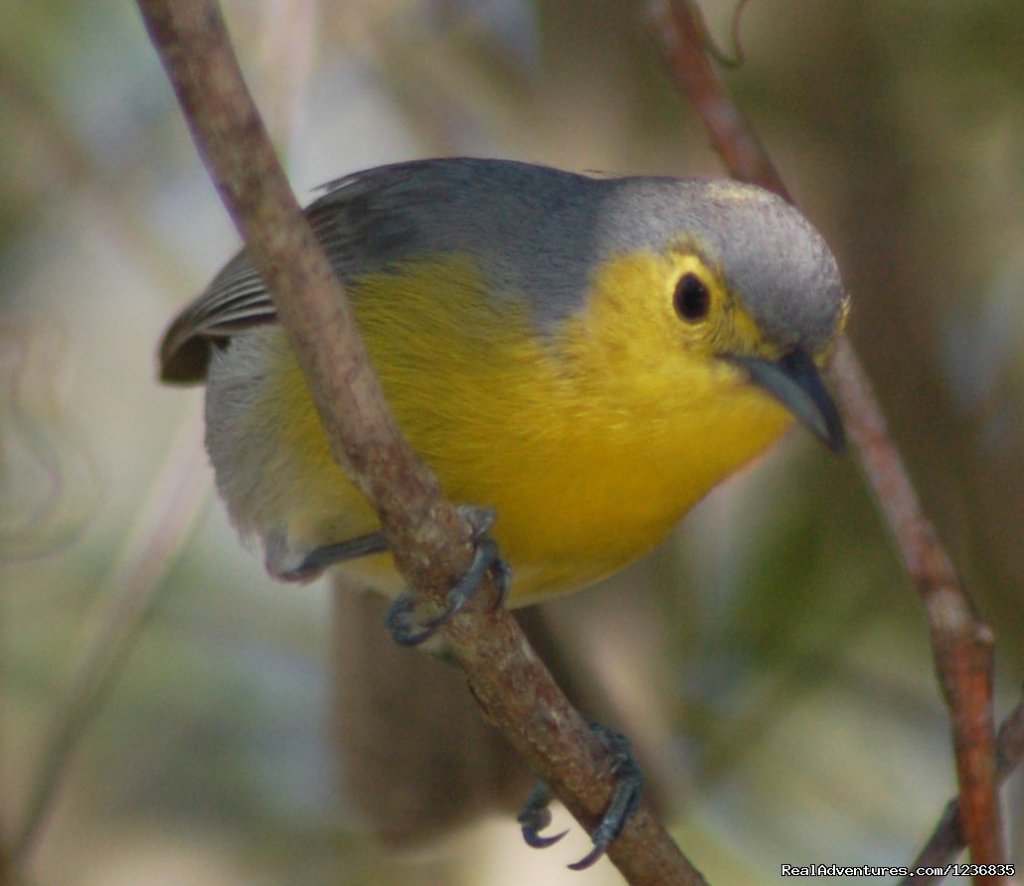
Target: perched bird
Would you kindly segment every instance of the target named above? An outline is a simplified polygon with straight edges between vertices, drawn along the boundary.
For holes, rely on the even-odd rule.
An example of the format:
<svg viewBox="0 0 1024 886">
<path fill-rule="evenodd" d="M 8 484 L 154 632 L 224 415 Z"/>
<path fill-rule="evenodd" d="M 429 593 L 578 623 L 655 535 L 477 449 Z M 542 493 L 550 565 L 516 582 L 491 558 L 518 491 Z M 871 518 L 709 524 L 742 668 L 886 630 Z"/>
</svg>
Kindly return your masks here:
<svg viewBox="0 0 1024 886">
<path fill-rule="evenodd" d="M 842 423 L 819 374 L 843 326 L 849 303 L 834 258 L 819 234 L 792 206 L 760 188 L 731 181 L 655 177 L 597 178 L 501 160 L 438 159 L 383 166 L 337 180 L 305 211 L 316 235 L 347 289 L 368 353 L 403 432 L 454 501 L 495 511 L 491 535 L 513 573 L 508 604 L 519 607 L 586 586 L 646 554 L 711 489 L 778 439 L 795 417 L 834 450 L 843 447 Z M 336 563 L 393 598 L 402 588 L 371 507 L 334 463 L 317 412 L 259 273 L 243 250 L 172 323 L 160 347 L 161 378 L 168 382 L 206 382 L 206 442 L 221 494 L 238 529 L 261 540 L 269 573 L 284 580 L 308 580 Z"/>
<path fill-rule="evenodd" d="M 795 209 L 762 189 L 734 182 L 641 178 L 592 178 L 510 161 L 446 159 L 386 166 L 339 179 L 306 210 L 314 231 L 349 291 L 361 333 L 399 424 L 452 500 L 495 510 L 493 534 L 515 576 L 508 602 L 515 607 L 588 585 L 649 552 L 708 490 L 778 439 L 795 415 L 831 447 L 842 446 L 842 423 L 818 373 L 843 323 L 848 304 L 835 261 L 823 240 Z M 333 462 L 317 413 L 258 272 L 242 251 L 171 325 L 161 346 L 161 377 L 167 382 L 207 382 L 206 440 L 221 493 L 238 528 L 262 538 L 269 572 L 279 578 L 308 578 L 319 569 L 304 568 L 315 550 L 371 534 L 378 528 L 375 513 Z M 378 589 L 395 595 L 402 587 L 385 553 L 346 564 Z"/>
</svg>

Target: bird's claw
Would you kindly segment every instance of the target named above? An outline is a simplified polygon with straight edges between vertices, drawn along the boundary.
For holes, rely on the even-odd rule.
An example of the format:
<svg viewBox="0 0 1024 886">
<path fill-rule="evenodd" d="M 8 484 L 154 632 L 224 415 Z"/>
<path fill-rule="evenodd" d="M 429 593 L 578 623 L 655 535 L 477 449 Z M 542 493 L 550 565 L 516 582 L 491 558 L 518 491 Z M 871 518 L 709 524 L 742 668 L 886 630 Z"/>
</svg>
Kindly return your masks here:
<svg viewBox="0 0 1024 886">
<path fill-rule="evenodd" d="M 540 849 L 549 847 L 563 838 L 568 832 L 567 830 L 552 836 L 542 836 L 540 832 L 549 826 L 552 818 L 549 805 L 553 797 L 550 789 L 546 782 L 541 781 L 537 785 L 524 805 L 517 818 L 522 830 L 524 841 L 531 847 Z"/>
<path fill-rule="evenodd" d="M 588 868 L 601 858 L 639 808 L 643 786 L 643 775 L 632 753 L 628 739 L 618 731 L 593 723 L 591 729 L 607 748 L 612 758 L 611 772 L 617 781 L 612 797 L 600 821 L 591 834 L 593 848 L 585 857 L 569 865 L 570 869 L 579 871 Z M 534 848 L 546 848 L 561 839 L 566 832 L 550 837 L 541 836 L 540 832 L 550 824 L 551 818 L 548 806 L 553 796 L 547 784 L 542 781 L 533 791 L 518 818 L 525 841 Z"/>
<path fill-rule="evenodd" d="M 503 604 L 507 596 L 511 580 L 511 569 L 500 557 L 497 543 L 486 534 L 495 520 L 494 511 L 465 507 L 459 509 L 472 527 L 471 539 L 474 545 L 474 557 L 467 572 L 447 594 L 445 608 L 441 613 L 418 623 L 415 618 L 416 600 L 410 592 L 404 592 L 395 599 L 388 611 L 385 623 L 396 643 L 406 646 L 419 645 L 432 637 L 439 628 L 459 613 L 478 591 L 487 574 L 491 574 L 498 592 L 493 608 L 497 608 Z"/>
</svg>

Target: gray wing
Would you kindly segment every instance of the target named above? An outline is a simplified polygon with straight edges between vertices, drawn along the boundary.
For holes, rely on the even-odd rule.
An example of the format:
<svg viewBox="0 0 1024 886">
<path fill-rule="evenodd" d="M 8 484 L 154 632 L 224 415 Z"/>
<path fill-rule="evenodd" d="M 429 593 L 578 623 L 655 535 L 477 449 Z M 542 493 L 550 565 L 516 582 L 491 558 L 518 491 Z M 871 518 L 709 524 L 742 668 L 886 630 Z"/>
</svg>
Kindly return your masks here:
<svg viewBox="0 0 1024 886">
<path fill-rule="evenodd" d="M 165 333 L 159 351 L 161 381 L 176 383 L 197 383 L 204 381 L 213 348 L 224 346 L 232 336 L 256 326 L 277 322 L 276 311 L 259 272 L 253 264 L 247 251 L 242 250 L 219 272 L 204 292 L 183 309 Z M 329 191 L 304 211 L 314 233 L 337 269 L 343 253 L 336 232 L 341 198 L 359 182 L 369 183 L 376 169 L 332 182 L 324 187 Z"/>
<path fill-rule="evenodd" d="M 237 255 L 217 276 L 206 291 L 186 307 L 175 319 L 163 337 L 159 352 L 161 381 L 176 383 L 198 383 L 204 381 L 213 348 L 224 343 L 233 335 L 257 325 L 276 321 L 276 312 L 259 274 L 250 261 L 246 252 Z"/>
<path fill-rule="evenodd" d="M 629 249 L 655 249 L 677 238 L 680 230 L 700 229 L 700 218 L 693 215 L 698 184 L 666 179 L 594 179 L 541 166 L 505 161 L 451 158 L 397 164 L 364 171 L 327 184 L 326 193 L 306 209 L 306 216 L 332 264 L 347 286 L 366 274 L 388 268 L 415 255 L 456 253 L 473 257 L 491 298 L 526 298 L 540 331 L 551 328 L 578 306 L 588 286 L 589 271 L 608 253 Z M 232 335 L 261 324 L 276 322 L 276 313 L 258 273 L 244 251 L 230 261 L 201 296 L 185 308 L 166 333 L 160 351 L 162 380 L 173 382 L 202 382 L 213 348 L 225 345 Z"/>
<path fill-rule="evenodd" d="M 467 211 L 467 203 L 476 206 L 522 200 L 517 196 L 537 189 L 520 187 L 522 177 L 549 175 L 563 182 L 576 176 L 515 163 L 457 158 L 442 160 L 423 160 L 369 169 L 326 183 L 324 195 L 304 210 L 315 236 L 346 283 L 368 270 L 379 268 L 421 249 L 451 249 L 452 241 L 493 237 L 493 231 L 479 223 L 480 212 Z M 165 334 L 160 349 L 160 377 L 165 382 L 194 383 L 204 381 L 213 348 L 224 346 L 231 337 L 259 325 L 276 322 L 276 313 L 260 274 L 244 250 L 228 262 L 205 291 L 182 310 Z"/>
</svg>

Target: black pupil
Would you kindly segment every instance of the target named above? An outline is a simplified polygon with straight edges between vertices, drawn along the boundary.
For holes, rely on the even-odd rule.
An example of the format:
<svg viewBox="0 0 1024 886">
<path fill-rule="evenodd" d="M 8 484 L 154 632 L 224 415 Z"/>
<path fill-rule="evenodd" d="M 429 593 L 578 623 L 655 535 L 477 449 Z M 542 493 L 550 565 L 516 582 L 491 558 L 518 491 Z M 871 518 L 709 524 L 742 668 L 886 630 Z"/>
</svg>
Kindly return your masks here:
<svg viewBox="0 0 1024 886">
<path fill-rule="evenodd" d="M 707 315 L 710 304 L 710 294 L 704 282 L 694 273 L 687 273 L 678 282 L 675 294 L 675 306 L 677 311 L 682 318 L 689 321 L 697 321 L 702 319 Z"/>
</svg>

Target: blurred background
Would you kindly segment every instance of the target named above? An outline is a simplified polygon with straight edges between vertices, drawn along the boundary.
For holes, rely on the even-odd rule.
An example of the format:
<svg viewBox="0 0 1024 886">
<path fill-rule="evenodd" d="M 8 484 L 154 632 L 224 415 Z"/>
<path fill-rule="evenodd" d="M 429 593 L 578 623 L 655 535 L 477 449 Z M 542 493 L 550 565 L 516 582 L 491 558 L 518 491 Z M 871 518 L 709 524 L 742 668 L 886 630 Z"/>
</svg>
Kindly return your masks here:
<svg viewBox="0 0 1024 886">
<path fill-rule="evenodd" d="M 237 248 L 237 238 L 203 170 L 132 3 L 0 0 L 0 684 L 0 829 L 9 848 L 41 795 L 56 798 L 20 864 L 24 882 L 76 886 L 133 884 L 598 883 L 621 882 L 607 861 L 582 875 L 564 869 L 587 848 L 579 832 L 544 853 L 525 848 L 507 812 L 399 852 L 381 839 L 371 760 L 337 745 L 332 720 L 384 747 L 404 740 L 359 709 L 373 680 L 391 690 L 406 713 L 402 680 L 365 676 L 346 652 L 357 617 L 333 619 L 329 588 L 275 586 L 228 526 L 201 450 L 201 393 L 156 384 L 154 348 L 166 323 Z M 604 587 L 554 603 L 551 621 L 564 658 L 605 696 L 614 724 L 635 738 L 680 844 L 712 883 L 776 883 L 780 863 L 908 864 L 955 787 L 949 737 L 919 606 L 851 458 L 833 456 L 798 433 L 701 504 L 662 550 Z M 874 381 L 923 499 L 997 639 L 999 713 L 1010 709 L 1024 670 L 1024 363 L 1024 5 L 1002 1 L 754 0 L 741 21 L 746 63 L 726 78 L 802 207 L 835 248 L 855 301 L 849 332 Z M 642 4 L 620 0 L 352 0 L 231 1 L 224 9 L 246 72 L 304 202 L 322 182 L 369 165 L 439 154 L 494 156 L 621 174 L 717 175 L 722 171 L 695 119 L 671 89 Z M 1013 858 L 1021 863 L 1020 777 L 1004 790 Z M 733 2 L 702 0 L 711 30 L 727 47 Z M 81 702 L 96 673 L 109 675 L 95 704 Z M 483 795 L 491 781 L 462 774 Z M 470 763 L 439 760 L 441 775 Z M 339 790 L 337 757 L 350 774 Z"/>
</svg>

